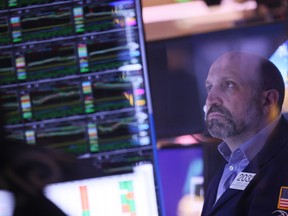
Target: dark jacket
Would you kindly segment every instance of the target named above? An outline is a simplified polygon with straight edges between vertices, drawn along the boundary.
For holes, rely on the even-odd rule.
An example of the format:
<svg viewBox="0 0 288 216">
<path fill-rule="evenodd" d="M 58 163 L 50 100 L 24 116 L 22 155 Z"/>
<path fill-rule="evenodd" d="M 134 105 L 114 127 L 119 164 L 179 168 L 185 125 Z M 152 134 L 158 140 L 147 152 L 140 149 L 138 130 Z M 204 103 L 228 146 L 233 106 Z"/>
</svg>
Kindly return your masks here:
<svg viewBox="0 0 288 216">
<path fill-rule="evenodd" d="M 288 215 L 288 206 L 278 206 L 280 199 L 285 201 L 285 197 L 280 196 L 280 192 L 286 190 L 286 186 L 288 194 L 288 123 L 283 116 L 280 121 L 267 141 L 263 148 L 243 171 L 243 172 L 256 173 L 256 175 L 244 190 L 237 190 L 228 188 L 215 204 L 215 200 L 218 186 L 225 164 L 210 183 L 208 190 L 205 196 L 205 200 L 203 209 L 202 216 L 254 216 Z M 282 213 L 286 211 L 286 215 Z"/>
</svg>

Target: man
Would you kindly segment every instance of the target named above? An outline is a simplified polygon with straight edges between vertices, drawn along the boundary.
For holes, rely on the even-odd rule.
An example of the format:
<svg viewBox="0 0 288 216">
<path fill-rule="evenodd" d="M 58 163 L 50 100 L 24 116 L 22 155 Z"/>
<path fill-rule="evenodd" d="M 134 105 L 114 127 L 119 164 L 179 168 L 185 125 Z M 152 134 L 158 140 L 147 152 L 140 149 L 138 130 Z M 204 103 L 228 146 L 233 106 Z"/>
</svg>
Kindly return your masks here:
<svg viewBox="0 0 288 216">
<path fill-rule="evenodd" d="M 281 74 L 274 64 L 262 57 L 251 54 L 239 52 L 229 52 L 219 57 L 211 66 L 206 82 L 207 96 L 205 108 L 206 127 L 212 136 L 224 140 L 217 148 L 227 162 L 210 183 L 203 206 L 202 216 L 249 216 L 288 215 L 288 124 L 281 114 L 285 86 Z"/>
</svg>

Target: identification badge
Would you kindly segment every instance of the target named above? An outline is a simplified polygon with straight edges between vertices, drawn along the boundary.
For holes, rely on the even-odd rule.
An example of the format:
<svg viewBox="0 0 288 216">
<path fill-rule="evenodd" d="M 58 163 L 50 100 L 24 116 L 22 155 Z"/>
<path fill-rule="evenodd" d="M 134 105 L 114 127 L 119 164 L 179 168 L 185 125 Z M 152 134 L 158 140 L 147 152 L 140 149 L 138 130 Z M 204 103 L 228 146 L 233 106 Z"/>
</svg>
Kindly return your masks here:
<svg viewBox="0 0 288 216">
<path fill-rule="evenodd" d="M 231 185 L 230 184 L 230 189 L 243 190 L 247 187 L 250 182 L 254 177 L 256 175 L 255 173 L 241 172 L 240 172 L 233 181 Z"/>
</svg>

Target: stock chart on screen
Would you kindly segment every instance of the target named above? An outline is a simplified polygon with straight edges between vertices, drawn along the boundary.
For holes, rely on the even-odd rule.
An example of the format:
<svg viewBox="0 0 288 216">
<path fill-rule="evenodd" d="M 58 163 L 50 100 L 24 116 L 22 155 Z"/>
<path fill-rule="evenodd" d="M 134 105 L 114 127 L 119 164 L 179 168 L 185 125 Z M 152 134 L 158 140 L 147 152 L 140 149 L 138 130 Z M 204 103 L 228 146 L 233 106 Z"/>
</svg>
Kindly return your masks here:
<svg viewBox="0 0 288 216">
<path fill-rule="evenodd" d="M 100 1 L 78 0 L 69 1 L 43 0 L 9 0 L 0 2 L 0 65 L 0 85 L 2 108 L 5 120 L 5 130 L 9 139 L 20 140 L 28 144 L 43 146 L 71 153 L 79 156 L 128 149 L 143 149 L 152 148 L 153 136 L 153 124 L 146 65 L 143 30 L 140 3 L 134 0 L 108 0 Z"/>
<path fill-rule="evenodd" d="M 46 148 L 75 156 L 82 170 L 73 177 L 68 175 L 58 182 L 48 186 L 45 195 L 58 206 L 70 215 L 131 215 L 156 216 L 160 215 L 160 198 L 155 157 L 156 148 L 153 116 L 145 51 L 145 43 L 140 0 L 5 0 L 0 2 L 0 84 L 1 112 L 3 116 L 6 139 L 42 148 Z M 74 191 L 70 200 L 59 198 L 58 188 L 63 188 L 63 192 Z M 5 198 L 8 204 L 1 209 L 11 210 L 11 202 Z M 111 203 L 117 205 L 117 208 L 108 208 Z M 106 195 L 104 200 L 102 194 Z"/>
</svg>

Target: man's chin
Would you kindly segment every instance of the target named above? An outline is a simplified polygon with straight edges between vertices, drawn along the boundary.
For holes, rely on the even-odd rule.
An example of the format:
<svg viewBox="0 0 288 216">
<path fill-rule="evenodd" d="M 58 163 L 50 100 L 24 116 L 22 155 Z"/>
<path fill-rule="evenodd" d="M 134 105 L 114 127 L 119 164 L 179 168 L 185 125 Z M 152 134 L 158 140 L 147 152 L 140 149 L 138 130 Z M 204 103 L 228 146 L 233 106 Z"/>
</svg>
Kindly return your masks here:
<svg viewBox="0 0 288 216">
<path fill-rule="evenodd" d="M 226 136 L 227 130 L 227 128 L 225 124 L 211 124 L 209 125 L 208 123 L 207 128 L 209 132 L 212 137 L 220 139 L 225 139 L 223 138 L 228 137 Z"/>
<path fill-rule="evenodd" d="M 225 137 L 224 138 L 223 134 L 213 131 L 210 131 L 208 130 L 211 136 L 218 139 L 224 139 Z"/>
<path fill-rule="evenodd" d="M 227 124 L 227 122 L 223 120 L 223 117 L 222 119 L 216 118 L 208 118 L 206 121 L 207 128 L 211 128 L 211 130 L 221 130 L 225 129 L 225 128 Z"/>
</svg>

